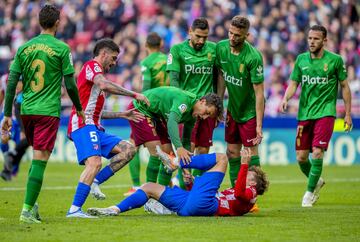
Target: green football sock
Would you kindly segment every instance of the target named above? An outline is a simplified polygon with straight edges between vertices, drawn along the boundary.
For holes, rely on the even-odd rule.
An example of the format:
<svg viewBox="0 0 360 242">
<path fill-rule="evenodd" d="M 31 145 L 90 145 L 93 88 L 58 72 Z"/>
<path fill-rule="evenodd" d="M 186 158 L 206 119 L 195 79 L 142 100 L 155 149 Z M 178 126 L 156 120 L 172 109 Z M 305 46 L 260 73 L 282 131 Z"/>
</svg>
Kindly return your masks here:
<svg viewBox="0 0 360 242">
<path fill-rule="evenodd" d="M 158 176 L 158 183 L 162 185 L 167 186 L 169 185 L 172 177 L 172 174 L 167 173 L 165 169 L 163 164 L 161 162 L 160 167 L 160 168 Z"/>
<path fill-rule="evenodd" d="M 314 159 L 310 162 L 312 163 L 308 179 L 308 184 L 307 191 L 312 192 L 313 192 L 320 177 L 322 172 L 323 159 Z"/>
<path fill-rule="evenodd" d="M 252 155 L 251 160 L 249 164 L 249 167 L 254 166 L 260 167 L 260 157 L 257 155 L 253 156 Z"/>
<path fill-rule="evenodd" d="M 193 169 L 192 175 L 195 177 L 197 176 L 201 176 L 205 171 L 203 170 Z"/>
<path fill-rule="evenodd" d="M 241 161 L 241 157 L 235 157 L 237 158 L 233 158 L 229 159 L 229 173 L 231 185 L 233 187 L 235 186 L 235 182 L 237 178 L 239 170 L 240 170 Z"/>
<path fill-rule="evenodd" d="M 130 161 L 129 165 L 130 175 L 132 180 L 133 186 L 140 186 L 140 162 L 139 151 L 137 151 L 135 155 L 131 161 Z"/>
<path fill-rule="evenodd" d="M 182 169 L 180 167 L 178 170 L 178 175 L 180 189 L 181 188 L 185 190 L 186 188 L 183 177 Z"/>
<path fill-rule="evenodd" d="M 147 166 L 146 175 L 146 182 L 154 182 L 156 183 L 158 177 L 159 169 L 159 168 L 161 161 L 158 157 L 154 156 L 150 156 L 149 161 Z"/>
<path fill-rule="evenodd" d="M 27 182 L 27 187 L 25 195 L 25 201 L 23 207 L 23 209 L 28 210 L 32 209 L 39 195 L 42 185 L 44 174 L 45 169 L 47 164 L 47 161 L 37 160 L 32 160 L 32 164 L 30 170 Z"/>
<path fill-rule="evenodd" d="M 299 162 L 298 160 L 298 163 L 302 172 L 303 172 L 303 175 L 304 173 L 306 177 L 309 177 L 309 173 L 312 166 L 310 162 L 309 161 L 308 159 L 306 162 Z"/>
</svg>

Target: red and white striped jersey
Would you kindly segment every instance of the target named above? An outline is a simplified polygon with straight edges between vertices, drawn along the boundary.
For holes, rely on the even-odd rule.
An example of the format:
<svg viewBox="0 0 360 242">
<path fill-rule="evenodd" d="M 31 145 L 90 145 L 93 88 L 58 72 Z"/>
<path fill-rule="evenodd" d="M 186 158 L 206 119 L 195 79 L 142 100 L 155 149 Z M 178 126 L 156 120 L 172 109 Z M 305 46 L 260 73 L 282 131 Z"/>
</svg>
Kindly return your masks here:
<svg viewBox="0 0 360 242">
<path fill-rule="evenodd" d="M 239 216 L 248 213 L 255 203 L 257 198 L 256 188 L 252 186 L 246 186 L 246 180 L 248 169 L 248 164 L 242 164 L 240 169 L 236 183 L 234 188 L 230 188 L 223 191 L 219 193 L 217 197 L 219 202 L 218 210 L 216 214 L 218 216 Z"/>
<path fill-rule="evenodd" d="M 103 70 L 100 64 L 94 60 L 91 60 L 85 63 L 79 74 L 77 82 L 77 86 L 79 91 L 79 95 L 82 107 L 84 111 L 85 117 L 85 122 L 82 122 L 81 118 L 77 116 L 75 106 L 72 107 L 72 111 L 70 116 L 68 128 L 68 134 L 70 137 L 70 133 L 86 125 L 96 125 L 98 128 L 103 129 L 100 123 L 101 119 L 101 114 L 104 107 L 105 99 L 105 94 L 93 81 L 95 77 L 100 74 L 103 74 Z"/>
</svg>

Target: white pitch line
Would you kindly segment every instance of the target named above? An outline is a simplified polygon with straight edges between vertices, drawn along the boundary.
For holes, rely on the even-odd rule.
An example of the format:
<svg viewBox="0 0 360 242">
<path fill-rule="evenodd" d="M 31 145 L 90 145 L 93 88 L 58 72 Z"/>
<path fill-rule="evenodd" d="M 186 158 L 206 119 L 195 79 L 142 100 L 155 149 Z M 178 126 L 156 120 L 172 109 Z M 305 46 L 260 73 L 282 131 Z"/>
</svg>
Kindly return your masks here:
<svg viewBox="0 0 360 242">
<path fill-rule="evenodd" d="M 291 180 L 270 180 L 270 184 L 297 184 L 306 183 L 306 179 L 295 179 Z M 331 179 L 326 179 L 325 181 L 329 183 L 335 183 L 356 182 L 360 182 L 360 178 L 335 178 Z M 45 186 L 41 189 L 44 190 L 75 190 L 77 186 Z M 101 189 L 106 189 L 123 188 L 130 187 L 133 185 L 129 184 L 121 184 L 117 185 L 101 185 Z M 2 187 L 1 186 L 0 191 L 25 191 L 25 187 Z"/>
</svg>

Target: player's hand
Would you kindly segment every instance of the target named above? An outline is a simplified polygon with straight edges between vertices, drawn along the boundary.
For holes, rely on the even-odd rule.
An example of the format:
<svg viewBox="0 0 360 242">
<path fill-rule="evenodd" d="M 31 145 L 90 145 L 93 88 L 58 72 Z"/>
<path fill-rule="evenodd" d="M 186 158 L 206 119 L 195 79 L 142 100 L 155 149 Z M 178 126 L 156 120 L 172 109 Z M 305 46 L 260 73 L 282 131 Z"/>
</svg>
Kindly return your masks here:
<svg viewBox="0 0 360 242">
<path fill-rule="evenodd" d="M 245 164 L 249 164 L 249 163 L 251 159 L 252 153 L 250 148 L 249 147 L 245 147 L 240 151 L 241 159 L 241 163 Z"/>
<path fill-rule="evenodd" d="M 353 126 L 351 115 L 345 115 L 344 120 L 344 127 L 346 132 L 350 132 L 352 130 Z"/>
<path fill-rule="evenodd" d="M 150 106 L 150 102 L 149 101 L 143 94 L 136 93 L 134 98 L 138 101 L 144 102 L 148 105 L 146 106 Z"/>
<path fill-rule="evenodd" d="M 257 126 L 256 129 L 256 134 L 257 134 L 256 138 L 253 139 L 253 145 L 257 145 L 261 143 L 263 137 L 262 128 L 261 126 Z"/>
<path fill-rule="evenodd" d="M 141 121 L 145 118 L 145 115 L 137 111 L 136 110 L 134 107 L 133 109 L 127 110 L 123 112 L 122 113 L 122 117 L 128 120 L 133 121 L 137 123 Z"/>
<path fill-rule="evenodd" d="M 11 117 L 4 116 L 4 117 L 1 123 L 1 142 L 4 144 L 6 144 L 9 140 L 11 136 L 11 132 L 10 131 L 12 127 L 12 121 Z"/>
<path fill-rule="evenodd" d="M 282 102 L 281 100 L 280 108 L 280 112 L 283 113 L 287 112 L 288 104 L 288 100 L 287 102 L 286 98 L 283 98 Z"/>
<path fill-rule="evenodd" d="M 78 117 L 80 117 L 82 121 L 82 123 L 85 123 L 85 116 L 84 111 L 76 111 Z"/>
<path fill-rule="evenodd" d="M 191 162 L 191 158 L 189 157 L 193 154 L 184 148 L 183 147 L 179 147 L 177 150 L 177 155 L 183 162 L 183 163 L 187 165 L 188 164 Z"/>
</svg>

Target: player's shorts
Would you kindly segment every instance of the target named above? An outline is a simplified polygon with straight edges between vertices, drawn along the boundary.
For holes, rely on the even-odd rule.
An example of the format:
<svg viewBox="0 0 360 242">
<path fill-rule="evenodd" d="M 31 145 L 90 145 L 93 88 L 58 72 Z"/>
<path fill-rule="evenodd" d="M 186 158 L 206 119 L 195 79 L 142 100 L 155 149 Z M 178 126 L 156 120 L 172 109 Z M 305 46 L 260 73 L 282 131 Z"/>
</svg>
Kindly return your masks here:
<svg viewBox="0 0 360 242">
<path fill-rule="evenodd" d="M 191 138 L 191 142 L 195 144 L 195 147 L 208 147 L 212 146 L 212 142 L 213 132 L 217 124 L 217 119 L 215 118 L 210 118 L 210 117 L 206 119 L 198 119 L 193 128 Z"/>
<path fill-rule="evenodd" d="M 137 123 L 133 121 L 129 121 L 131 128 L 131 133 L 130 137 L 134 140 L 136 146 L 139 146 L 147 142 L 154 141 L 160 141 L 162 145 L 163 144 L 169 144 L 171 143 L 167 130 L 167 126 L 165 122 L 161 120 L 154 120 L 153 118 L 149 117 L 145 117 L 143 120 Z M 134 108 L 132 101 L 128 106 L 128 110 Z"/>
<path fill-rule="evenodd" d="M 327 150 L 328 145 L 330 141 L 333 132 L 335 117 L 324 117 L 314 120 L 298 121 L 297 131 L 296 138 L 296 150 L 308 150 L 312 151 L 311 147 L 318 147 Z"/>
<path fill-rule="evenodd" d="M 159 202 L 169 209 L 176 212 L 180 216 L 213 216 L 217 212 L 218 206 L 218 201 L 216 197 L 216 194 L 223 180 L 225 174 L 221 172 L 206 172 L 201 176 L 195 178 L 194 184 L 191 191 L 187 191 L 183 190 L 176 186 L 172 188 L 167 187 L 159 199 Z"/>
<path fill-rule="evenodd" d="M 57 117 L 38 115 L 20 115 L 25 129 L 25 133 L 28 143 L 32 146 L 34 150 L 46 150 L 52 152 L 54 147 L 59 126 L 61 120 Z"/>
<path fill-rule="evenodd" d="M 83 127 L 74 131 L 70 134 L 73 141 L 75 145 L 77 152 L 78 163 L 81 165 L 84 165 L 87 158 L 93 156 L 100 156 L 104 157 L 108 159 L 112 158 L 116 153 L 111 153 L 112 150 L 122 139 L 116 136 L 108 134 L 103 131 L 99 129 L 94 125 L 87 125 Z"/>
<path fill-rule="evenodd" d="M 248 147 L 253 147 L 253 141 L 256 137 L 256 118 L 253 118 L 243 123 L 239 123 L 235 121 L 232 117 L 230 112 L 228 110 L 227 114 L 225 128 L 225 141 L 230 144 L 243 144 L 243 146 Z"/>
</svg>

